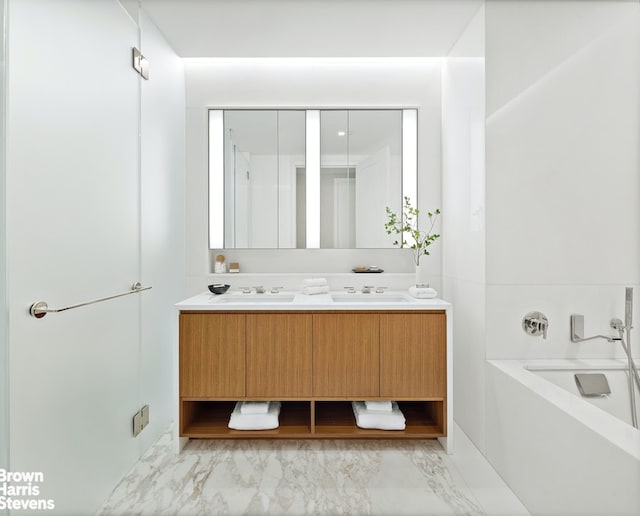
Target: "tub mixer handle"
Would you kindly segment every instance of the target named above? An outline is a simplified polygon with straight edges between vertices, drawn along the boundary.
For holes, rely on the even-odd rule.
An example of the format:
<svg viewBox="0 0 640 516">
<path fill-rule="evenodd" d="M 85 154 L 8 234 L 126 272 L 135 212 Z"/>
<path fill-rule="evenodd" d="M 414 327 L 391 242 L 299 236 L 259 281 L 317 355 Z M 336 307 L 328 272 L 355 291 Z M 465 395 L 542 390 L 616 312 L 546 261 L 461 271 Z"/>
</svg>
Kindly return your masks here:
<svg viewBox="0 0 640 516">
<path fill-rule="evenodd" d="M 532 311 L 525 315 L 522 321 L 523 330 L 529 335 L 534 336 L 538 336 L 542 335 L 543 339 L 547 339 L 548 321 L 546 315 L 538 311 Z"/>
</svg>

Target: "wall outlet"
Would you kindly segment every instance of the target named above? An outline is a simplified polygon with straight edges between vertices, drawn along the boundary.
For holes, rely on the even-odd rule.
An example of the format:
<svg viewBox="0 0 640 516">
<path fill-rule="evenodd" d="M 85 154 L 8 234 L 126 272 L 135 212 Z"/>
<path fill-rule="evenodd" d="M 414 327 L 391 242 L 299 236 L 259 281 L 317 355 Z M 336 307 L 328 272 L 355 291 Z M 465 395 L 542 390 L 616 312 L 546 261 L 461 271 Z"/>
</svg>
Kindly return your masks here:
<svg viewBox="0 0 640 516">
<path fill-rule="evenodd" d="M 143 429 L 149 424 L 149 406 L 145 405 L 141 410 L 134 415 L 133 420 L 133 436 L 135 437 L 140 434 Z"/>
</svg>

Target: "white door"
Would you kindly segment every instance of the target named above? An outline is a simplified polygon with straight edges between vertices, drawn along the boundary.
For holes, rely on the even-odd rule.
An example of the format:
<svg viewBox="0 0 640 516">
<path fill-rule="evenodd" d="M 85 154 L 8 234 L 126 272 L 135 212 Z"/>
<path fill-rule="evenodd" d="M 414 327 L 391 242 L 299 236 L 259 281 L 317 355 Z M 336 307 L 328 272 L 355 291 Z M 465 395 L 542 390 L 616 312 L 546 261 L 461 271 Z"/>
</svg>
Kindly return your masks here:
<svg viewBox="0 0 640 516">
<path fill-rule="evenodd" d="M 354 178 L 334 178 L 334 248 L 355 248 L 355 222 L 354 211 L 355 207 L 354 203 L 355 195 L 354 197 L 355 182 Z"/>
<path fill-rule="evenodd" d="M 387 220 L 385 206 L 391 205 L 391 199 L 397 199 L 399 188 L 391 179 L 391 159 L 389 147 L 384 147 L 371 156 L 356 164 L 355 209 L 355 219 L 356 247 L 361 248 L 376 248 L 388 246 L 388 237 L 384 229 L 384 225 Z"/>
</svg>

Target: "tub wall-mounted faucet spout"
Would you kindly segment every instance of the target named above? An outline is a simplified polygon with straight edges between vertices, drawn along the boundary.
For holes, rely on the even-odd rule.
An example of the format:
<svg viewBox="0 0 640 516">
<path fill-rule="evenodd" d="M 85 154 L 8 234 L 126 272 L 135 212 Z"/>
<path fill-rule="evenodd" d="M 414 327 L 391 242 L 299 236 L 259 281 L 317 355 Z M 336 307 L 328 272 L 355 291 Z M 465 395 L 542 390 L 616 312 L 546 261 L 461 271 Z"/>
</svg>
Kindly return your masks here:
<svg viewBox="0 0 640 516">
<path fill-rule="evenodd" d="M 618 337 L 602 335 L 596 335 L 591 337 L 585 338 L 584 335 L 584 315 L 578 314 L 573 314 L 570 318 L 570 334 L 572 342 L 577 343 L 588 341 L 596 339 L 604 339 L 610 342 L 620 340 Z"/>
</svg>

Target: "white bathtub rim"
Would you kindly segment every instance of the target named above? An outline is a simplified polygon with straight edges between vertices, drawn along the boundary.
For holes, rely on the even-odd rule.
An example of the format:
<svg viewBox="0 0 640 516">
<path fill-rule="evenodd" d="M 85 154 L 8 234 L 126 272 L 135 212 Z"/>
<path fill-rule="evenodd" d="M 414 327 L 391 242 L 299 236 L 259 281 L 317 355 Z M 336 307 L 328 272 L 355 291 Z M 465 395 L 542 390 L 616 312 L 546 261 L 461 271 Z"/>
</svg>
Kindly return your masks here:
<svg viewBox="0 0 640 516">
<path fill-rule="evenodd" d="M 487 360 L 490 364 L 513 378 L 527 388 L 542 397 L 547 401 L 583 424 L 618 448 L 640 461 L 640 431 L 612 415 L 589 403 L 538 375 L 530 369 L 537 370 L 562 370 L 609 369 L 613 368 L 618 369 L 624 364 L 625 360 L 610 359 L 568 360 L 562 359 L 554 360 Z"/>
</svg>

